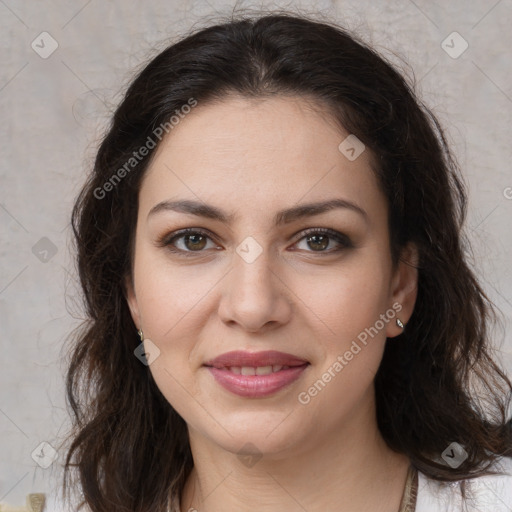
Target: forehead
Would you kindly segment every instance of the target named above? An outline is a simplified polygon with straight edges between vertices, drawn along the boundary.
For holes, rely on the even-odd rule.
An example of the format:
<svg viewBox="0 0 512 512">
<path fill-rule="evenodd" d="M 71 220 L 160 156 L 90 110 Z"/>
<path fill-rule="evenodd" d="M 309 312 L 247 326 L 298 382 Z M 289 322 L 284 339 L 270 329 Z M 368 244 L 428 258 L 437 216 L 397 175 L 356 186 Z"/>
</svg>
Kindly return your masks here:
<svg viewBox="0 0 512 512">
<path fill-rule="evenodd" d="M 319 200 L 339 192 L 348 196 L 365 196 L 376 199 L 379 193 L 375 174 L 372 168 L 373 156 L 366 148 L 354 161 L 339 149 L 350 134 L 339 126 L 327 110 L 327 106 L 307 98 L 288 96 L 274 96 L 267 98 L 246 98 L 232 96 L 219 101 L 198 104 L 189 114 L 185 115 L 160 144 L 146 173 L 141 188 L 141 207 L 147 202 L 146 207 L 169 196 L 184 195 L 188 197 L 243 201 L 257 209 L 260 204 L 265 210 L 273 202 L 294 202 Z"/>
<path fill-rule="evenodd" d="M 295 155 L 305 157 L 326 149 L 331 153 L 337 149 L 339 143 L 350 134 L 335 120 L 333 109 L 327 105 L 313 98 L 288 95 L 278 95 L 262 98 L 249 98 L 231 94 L 222 99 L 201 103 L 181 118 L 159 146 L 156 158 L 161 154 L 162 150 L 172 150 L 176 153 L 194 149 L 196 158 L 205 157 L 210 151 L 227 158 L 231 155 L 239 161 L 242 155 L 262 157 L 267 153 L 279 154 L 288 157 Z M 364 157 L 370 158 L 369 151 Z"/>
</svg>

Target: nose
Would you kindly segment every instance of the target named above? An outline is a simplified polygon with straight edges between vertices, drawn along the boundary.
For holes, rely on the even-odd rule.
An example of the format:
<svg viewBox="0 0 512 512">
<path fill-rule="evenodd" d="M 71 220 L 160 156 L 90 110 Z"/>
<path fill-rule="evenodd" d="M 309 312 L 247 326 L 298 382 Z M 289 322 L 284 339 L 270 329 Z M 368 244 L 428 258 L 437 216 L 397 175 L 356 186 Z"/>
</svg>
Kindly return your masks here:
<svg viewBox="0 0 512 512">
<path fill-rule="evenodd" d="M 291 292 L 285 283 L 283 272 L 272 265 L 268 254 L 268 250 L 264 249 L 262 253 L 252 262 L 235 253 L 232 268 L 224 282 L 224 286 L 218 312 L 223 322 L 231 326 L 235 325 L 248 332 L 262 332 L 277 328 L 290 321 L 292 308 Z"/>
</svg>

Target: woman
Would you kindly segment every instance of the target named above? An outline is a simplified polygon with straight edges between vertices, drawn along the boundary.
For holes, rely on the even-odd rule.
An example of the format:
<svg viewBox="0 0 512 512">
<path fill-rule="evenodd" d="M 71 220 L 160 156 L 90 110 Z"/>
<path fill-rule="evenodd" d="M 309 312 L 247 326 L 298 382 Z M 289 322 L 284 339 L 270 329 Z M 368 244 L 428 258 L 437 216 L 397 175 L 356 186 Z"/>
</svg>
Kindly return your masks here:
<svg viewBox="0 0 512 512">
<path fill-rule="evenodd" d="M 283 13 L 231 21 L 201 30 L 170 46 L 149 63 L 130 86 L 99 149 L 94 169 L 72 212 L 79 271 L 90 321 L 78 334 L 66 385 L 75 423 L 65 468 L 77 467 L 76 479 L 84 504 L 92 511 L 342 510 L 347 511 L 451 511 L 473 506 L 478 510 L 508 510 L 512 503 L 511 432 L 506 422 L 512 384 L 491 357 L 487 331 L 493 308 L 466 262 L 461 228 L 467 200 L 458 169 L 435 118 L 419 101 L 399 73 L 372 50 L 335 25 Z"/>
</svg>

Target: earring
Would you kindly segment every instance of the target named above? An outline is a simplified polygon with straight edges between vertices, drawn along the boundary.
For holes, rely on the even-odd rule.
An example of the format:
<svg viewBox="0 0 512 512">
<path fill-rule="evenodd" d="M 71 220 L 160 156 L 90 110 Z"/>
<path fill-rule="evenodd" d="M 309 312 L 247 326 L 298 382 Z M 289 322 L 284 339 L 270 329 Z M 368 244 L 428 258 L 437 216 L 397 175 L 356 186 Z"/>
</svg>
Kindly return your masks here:
<svg viewBox="0 0 512 512">
<path fill-rule="evenodd" d="M 138 332 L 138 334 L 142 343 L 144 341 L 144 337 L 142 329 L 139 329 Z"/>
<path fill-rule="evenodd" d="M 396 324 L 402 329 L 404 329 L 405 326 L 403 322 L 398 318 L 396 320 Z"/>
</svg>

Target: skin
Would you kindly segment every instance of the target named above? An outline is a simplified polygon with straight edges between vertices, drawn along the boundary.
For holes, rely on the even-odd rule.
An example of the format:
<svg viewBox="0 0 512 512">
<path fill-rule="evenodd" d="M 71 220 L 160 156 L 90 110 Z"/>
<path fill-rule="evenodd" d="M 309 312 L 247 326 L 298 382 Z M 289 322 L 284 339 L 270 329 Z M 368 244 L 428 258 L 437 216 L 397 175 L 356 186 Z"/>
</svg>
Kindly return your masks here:
<svg viewBox="0 0 512 512">
<path fill-rule="evenodd" d="M 406 324 L 412 313 L 416 297 L 417 277 L 415 248 L 408 245 L 397 268 L 392 266 L 387 222 L 388 208 L 371 166 L 373 161 L 369 149 L 351 162 L 337 148 L 347 135 L 322 110 L 321 105 L 290 95 L 255 100 L 231 96 L 215 103 L 198 104 L 160 144 L 143 180 L 140 191 L 132 280 L 127 282 L 127 300 L 135 323 L 161 352 L 149 368 L 162 394 L 186 421 L 195 465 L 181 498 L 181 512 L 194 508 L 202 512 L 234 510 L 252 511 L 257 503 L 259 511 L 323 511 L 327 510 L 397 512 L 403 491 L 409 459 L 388 449 L 377 428 L 373 382 L 387 341 L 402 332 L 392 318 L 306 406 L 297 398 L 325 373 L 365 328 L 371 327 L 396 302 L 402 306 L 397 316 Z M 220 387 L 203 365 L 207 360 L 232 350 L 277 350 L 293 354 L 311 363 L 298 380 L 269 398 L 241 398 Z M 365 210 L 366 217 L 349 208 L 335 209 L 274 227 L 273 216 L 284 208 L 341 197 Z M 213 205 L 236 217 L 229 223 L 169 210 L 147 216 L 153 207 L 164 200 L 190 199 Z M 327 248 L 303 235 L 306 228 L 330 228 L 348 236 L 354 247 L 344 246 L 331 237 Z M 182 228 L 203 228 L 210 238 L 175 239 L 174 246 L 192 256 L 178 255 L 157 240 Z M 263 252 L 249 264 L 235 250 L 250 235 L 257 241 Z M 237 455 L 246 442 L 252 445 L 243 452 L 255 457 L 249 464 Z"/>
</svg>

